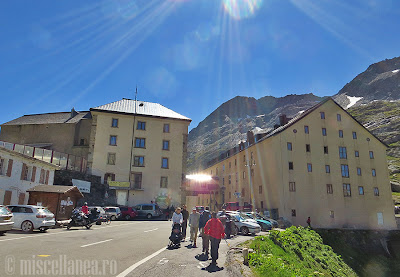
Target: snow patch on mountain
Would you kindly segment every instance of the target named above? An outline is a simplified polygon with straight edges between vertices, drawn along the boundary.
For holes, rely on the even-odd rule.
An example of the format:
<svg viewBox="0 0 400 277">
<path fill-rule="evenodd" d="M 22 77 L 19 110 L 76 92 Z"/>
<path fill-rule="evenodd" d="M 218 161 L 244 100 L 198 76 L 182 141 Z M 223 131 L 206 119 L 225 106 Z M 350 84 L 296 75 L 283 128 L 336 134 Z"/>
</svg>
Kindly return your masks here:
<svg viewBox="0 0 400 277">
<path fill-rule="evenodd" d="M 357 103 L 357 102 L 363 98 L 364 97 L 357 97 L 347 96 L 347 97 L 350 102 L 347 106 L 346 109 L 350 108 L 351 107 Z"/>
<path fill-rule="evenodd" d="M 393 70 L 392 73 L 398 73 L 400 70 L 400 69 L 395 69 L 397 70 Z"/>
</svg>

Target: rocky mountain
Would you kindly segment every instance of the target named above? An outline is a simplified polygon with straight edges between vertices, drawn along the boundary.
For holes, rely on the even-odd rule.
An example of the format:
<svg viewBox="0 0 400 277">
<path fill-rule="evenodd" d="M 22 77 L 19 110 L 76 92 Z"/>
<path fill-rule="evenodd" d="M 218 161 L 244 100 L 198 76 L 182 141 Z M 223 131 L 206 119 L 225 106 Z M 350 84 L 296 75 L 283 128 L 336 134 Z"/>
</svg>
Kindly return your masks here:
<svg viewBox="0 0 400 277">
<path fill-rule="evenodd" d="M 188 141 L 188 168 L 189 172 L 198 170 L 205 167 L 207 161 L 238 144 L 241 140 L 245 140 L 247 131 L 252 130 L 255 134 L 261 132 L 265 132 L 273 128 L 275 124 L 279 122 L 279 115 L 284 113 L 289 117 L 293 117 L 299 113 L 311 107 L 323 99 L 310 93 L 302 95 L 288 95 L 284 97 L 278 98 L 271 96 L 266 96 L 259 99 L 248 97 L 238 96 L 224 103 L 208 116 L 195 128 L 190 131 Z"/>
<path fill-rule="evenodd" d="M 290 95 L 279 98 L 268 96 L 257 99 L 249 97 L 238 96 L 224 103 L 208 116 L 195 128 L 189 133 L 188 150 L 188 171 L 192 172 L 204 168 L 207 162 L 221 153 L 233 147 L 246 138 L 247 131 L 251 130 L 255 133 L 266 132 L 279 122 L 279 114 L 285 114 L 289 117 L 293 117 L 302 111 L 307 109 L 323 99 L 312 94 Z M 390 146 L 388 153 L 392 180 L 399 180 L 397 172 L 400 166 L 400 121 L 399 117 L 400 93 L 400 57 L 389 59 L 373 64 L 347 84 L 333 97 L 341 106 L 350 111 L 357 119 L 382 140 Z"/>
</svg>

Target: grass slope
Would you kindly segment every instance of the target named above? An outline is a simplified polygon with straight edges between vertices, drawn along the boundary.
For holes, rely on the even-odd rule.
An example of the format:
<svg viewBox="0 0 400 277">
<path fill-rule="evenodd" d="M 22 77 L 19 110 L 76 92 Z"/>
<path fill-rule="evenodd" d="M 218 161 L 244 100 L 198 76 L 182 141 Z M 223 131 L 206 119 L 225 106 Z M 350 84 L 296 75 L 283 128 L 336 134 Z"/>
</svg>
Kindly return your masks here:
<svg viewBox="0 0 400 277">
<path fill-rule="evenodd" d="M 330 246 L 323 244 L 322 238 L 314 231 L 308 228 L 293 226 L 282 232 L 275 230 L 271 231 L 269 236 L 261 236 L 257 237 L 251 242 L 250 247 L 255 250 L 250 256 L 249 262 L 256 274 L 260 276 L 277 276 L 281 277 L 292 276 L 357 276 L 353 270 L 334 252 Z"/>
</svg>

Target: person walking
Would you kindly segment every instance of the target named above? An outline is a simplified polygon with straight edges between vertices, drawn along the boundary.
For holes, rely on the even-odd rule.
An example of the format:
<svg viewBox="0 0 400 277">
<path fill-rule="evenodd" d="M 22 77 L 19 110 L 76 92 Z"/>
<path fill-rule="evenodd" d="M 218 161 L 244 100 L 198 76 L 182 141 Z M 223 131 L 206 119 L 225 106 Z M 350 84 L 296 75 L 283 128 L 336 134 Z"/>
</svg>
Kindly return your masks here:
<svg viewBox="0 0 400 277">
<path fill-rule="evenodd" d="M 311 220 L 309 216 L 307 220 L 308 221 L 306 221 L 308 225 L 308 227 L 311 227 Z"/>
<path fill-rule="evenodd" d="M 205 253 L 206 256 L 208 256 L 209 252 L 209 242 L 208 235 L 204 233 L 204 228 L 206 224 L 210 218 L 210 214 L 208 210 L 203 210 L 205 211 L 201 214 L 199 222 L 199 226 L 200 234 L 202 238 L 202 252 Z"/>
<path fill-rule="evenodd" d="M 189 216 L 189 211 L 188 213 L 186 205 L 183 205 L 182 216 L 183 216 L 182 231 L 182 237 L 183 235 L 182 241 L 185 241 L 187 228 L 187 223 Z"/>
<path fill-rule="evenodd" d="M 224 231 L 224 227 L 222 223 L 218 218 L 217 220 L 217 216 L 216 212 L 212 212 L 212 218 L 207 222 L 205 227 L 204 228 L 204 233 L 208 235 L 211 243 L 211 255 L 212 261 L 211 266 L 217 266 L 217 263 L 219 247 L 221 240 L 225 235 Z"/>
<path fill-rule="evenodd" d="M 197 235 L 199 227 L 200 214 L 196 212 L 198 211 L 196 210 L 195 206 L 192 210 L 192 212 L 189 217 L 190 236 L 190 240 L 193 244 L 194 249 L 195 248 L 197 247 L 196 243 L 197 239 Z"/>
<path fill-rule="evenodd" d="M 183 217 L 181 213 L 181 208 L 179 207 L 178 206 L 173 214 L 172 219 L 172 225 L 178 224 L 181 225 L 183 221 Z"/>
</svg>

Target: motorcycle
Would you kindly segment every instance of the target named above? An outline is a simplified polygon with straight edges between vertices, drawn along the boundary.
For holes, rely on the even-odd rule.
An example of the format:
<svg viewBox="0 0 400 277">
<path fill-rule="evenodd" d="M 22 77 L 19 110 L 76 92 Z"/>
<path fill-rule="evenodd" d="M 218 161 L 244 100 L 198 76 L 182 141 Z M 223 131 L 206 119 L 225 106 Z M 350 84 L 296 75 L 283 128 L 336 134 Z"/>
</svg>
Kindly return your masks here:
<svg viewBox="0 0 400 277">
<path fill-rule="evenodd" d="M 74 210 L 72 213 L 70 221 L 67 226 L 67 230 L 68 230 L 72 227 L 81 227 L 85 226 L 88 230 L 89 229 L 92 227 L 92 223 L 88 217 L 82 212 L 78 210 Z"/>
</svg>

